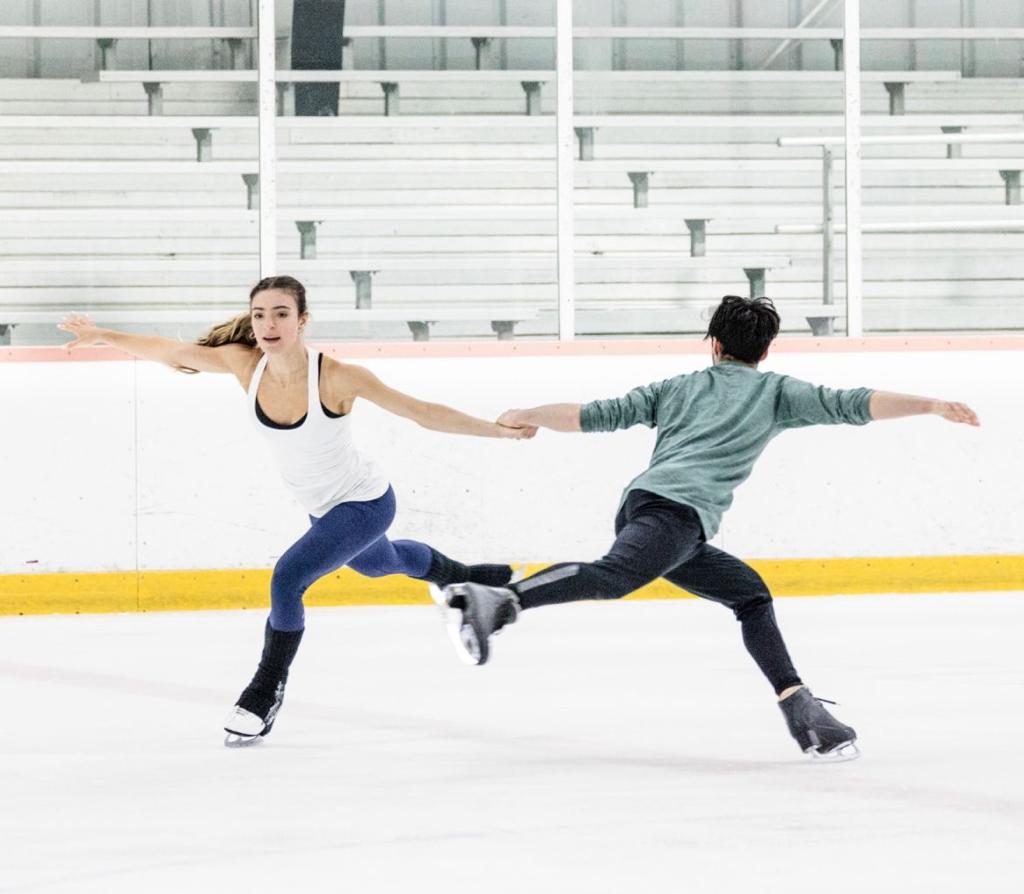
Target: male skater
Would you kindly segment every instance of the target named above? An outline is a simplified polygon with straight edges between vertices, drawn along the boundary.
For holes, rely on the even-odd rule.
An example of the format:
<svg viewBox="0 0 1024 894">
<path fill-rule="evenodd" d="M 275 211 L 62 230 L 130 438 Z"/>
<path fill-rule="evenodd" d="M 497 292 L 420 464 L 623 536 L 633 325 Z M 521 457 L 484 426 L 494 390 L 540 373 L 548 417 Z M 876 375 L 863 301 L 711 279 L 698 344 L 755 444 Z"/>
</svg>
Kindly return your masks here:
<svg viewBox="0 0 1024 894">
<path fill-rule="evenodd" d="M 505 588 L 462 583 L 445 587 L 442 598 L 453 611 L 452 637 L 460 656 L 472 664 L 483 664 L 489 656 L 489 636 L 515 620 L 522 609 L 588 599 L 617 599 L 662 576 L 684 590 L 730 607 L 740 623 L 745 646 L 775 690 L 790 731 L 802 750 L 814 757 L 850 760 L 858 755 L 855 730 L 835 719 L 803 684 L 792 663 L 775 620 L 771 594 L 761 576 L 745 563 L 705 542 L 715 534 L 735 488 L 745 480 L 770 439 L 786 429 L 818 424 L 862 424 L 875 420 L 934 413 L 952 422 L 979 425 L 975 412 L 963 404 L 864 389 L 833 390 L 758 369 L 779 329 L 779 317 L 770 299 L 725 296 L 712 317 L 706 337 L 711 338 L 713 366 L 635 389 L 621 398 L 580 404 L 556 404 L 505 412 L 498 421 L 507 426 L 536 426 L 564 432 L 614 431 L 640 424 L 659 429 L 649 467 L 626 487 L 615 521 L 616 540 L 607 554 L 594 563 L 561 563 Z"/>
</svg>

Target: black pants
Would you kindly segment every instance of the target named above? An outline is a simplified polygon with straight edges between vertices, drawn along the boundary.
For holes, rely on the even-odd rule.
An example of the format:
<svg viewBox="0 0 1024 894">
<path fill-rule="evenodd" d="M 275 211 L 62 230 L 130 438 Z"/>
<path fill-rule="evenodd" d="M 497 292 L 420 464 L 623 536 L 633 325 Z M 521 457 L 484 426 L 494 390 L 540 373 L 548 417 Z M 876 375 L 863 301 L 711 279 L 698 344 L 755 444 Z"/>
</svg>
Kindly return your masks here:
<svg viewBox="0 0 1024 894">
<path fill-rule="evenodd" d="M 636 490 L 630 493 L 615 520 L 616 540 L 607 554 L 595 563 L 559 563 L 514 585 L 523 609 L 589 599 L 618 599 L 660 577 L 693 594 L 728 606 L 741 624 L 744 644 L 777 693 L 800 683 L 775 620 L 771 595 L 761 576 L 744 562 L 706 543 L 698 514 L 692 508 L 646 491 Z"/>
</svg>

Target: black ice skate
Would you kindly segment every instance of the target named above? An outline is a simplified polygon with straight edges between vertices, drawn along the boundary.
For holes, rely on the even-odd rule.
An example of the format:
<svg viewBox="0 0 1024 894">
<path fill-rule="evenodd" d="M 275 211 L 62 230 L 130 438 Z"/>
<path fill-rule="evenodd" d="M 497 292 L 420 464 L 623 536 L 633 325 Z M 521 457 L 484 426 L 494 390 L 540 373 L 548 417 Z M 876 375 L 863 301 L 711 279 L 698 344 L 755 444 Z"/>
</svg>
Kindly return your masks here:
<svg viewBox="0 0 1024 894">
<path fill-rule="evenodd" d="M 243 693 L 225 721 L 224 728 L 226 733 L 225 745 L 229 747 L 239 747 L 257 743 L 271 731 L 277 714 L 282 704 L 285 687 L 284 682 L 279 682 L 271 697 L 255 691 L 250 688 Z"/>
<path fill-rule="evenodd" d="M 854 729 L 840 722 L 830 714 L 823 705 L 821 700 L 814 697 L 806 687 L 801 688 L 779 703 L 790 732 L 802 750 L 813 758 L 831 761 L 854 760 L 860 753 L 856 743 L 856 733 Z"/>
<path fill-rule="evenodd" d="M 517 598 L 513 591 L 503 588 L 470 583 L 461 583 L 445 587 L 443 591 L 443 603 L 449 610 L 448 627 L 449 635 L 459 657 L 468 664 L 479 665 L 485 664 L 489 656 L 489 637 L 517 619 L 520 610 Z"/>
</svg>

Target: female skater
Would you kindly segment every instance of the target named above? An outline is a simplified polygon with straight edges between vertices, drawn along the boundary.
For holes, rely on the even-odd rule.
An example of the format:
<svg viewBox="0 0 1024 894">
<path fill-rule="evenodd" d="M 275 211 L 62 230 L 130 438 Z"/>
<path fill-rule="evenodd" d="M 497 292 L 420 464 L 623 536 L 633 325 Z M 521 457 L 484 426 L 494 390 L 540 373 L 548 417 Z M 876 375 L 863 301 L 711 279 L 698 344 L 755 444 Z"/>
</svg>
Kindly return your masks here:
<svg viewBox="0 0 1024 894">
<path fill-rule="evenodd" d="M 472 417 L 443 405 L 424 402 L 387 387 L 367 369 L 329 359 L 304 344 L 303 333 L 309 318 L 303 284 L 289 276 L 264 278 L 251 291 L 249 312 L 215 328 L 193 345 L 157 336 L 138 335 L 98 328 L 85 316 L 71 315 L 59 327 L 75 337 L 66 348 L 106 343 L 141 358 L 162 362 L 185 372 L 233 373 L 247 393 L 251 419 L 272 450 L 285 484 L 310 516 L 311 528 L 278 559 L 271 581 L 271 611 L 265 629 L 264 646 L 258 669 L 225 721 L 226 745 L 247 745 L 269 734 L 283 700 L 285 683 L 304 630 L 303 594 L 316 580 L 346 565 L 369 577 L 401 573 L 440 586 L 464 581 L 502 587 L 510 581 L 511 569 L 506 565 L 464 565 L 415 540 L 388 540 L 386 533 L 395 515 L 395 496 L 387 478 L 356 451 L 352 441 L 350 413 L 359 397 L 432 430 L 489 437 L 519 439 L 533 437 L 537 428 L 504 426 Z"/>
</svg>

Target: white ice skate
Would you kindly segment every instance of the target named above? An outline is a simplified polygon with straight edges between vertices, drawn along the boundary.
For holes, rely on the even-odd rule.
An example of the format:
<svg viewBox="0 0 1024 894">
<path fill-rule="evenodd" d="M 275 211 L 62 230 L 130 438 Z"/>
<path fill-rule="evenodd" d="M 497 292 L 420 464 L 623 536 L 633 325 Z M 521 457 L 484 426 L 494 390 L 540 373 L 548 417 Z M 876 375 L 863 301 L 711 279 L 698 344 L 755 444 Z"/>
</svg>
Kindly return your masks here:
<svg viewBox="0 0 1024 894">
<path fill-rule="evenodd" d="M 244 747 L 262 742 L 273 726 L 277 714 L 283 702 L 284 684 L 280 683 L 276 689 L 274 701 L 265 718 L 236 704 L 232 709 L 224 723 L 225 737 L 224 743 L 226 747 Z"/>
<path fill-rule="evenodd" d="M 266 725 L 259 716 L 236 705 L 225 720 L 224 727 L 226 733 L 224 744 L 228 747 L 238 747 L 255 744 L 261 741 Z"/>
<path fill-rule="evenodd" d="M 861 752 L 855 740 L 849 740 L 827 751 L 822 751 L 819 746 L 806 749 L 806 753 L 816 762 L 842 762 L 855 760 L 860 757 Z"/>
</svg>

